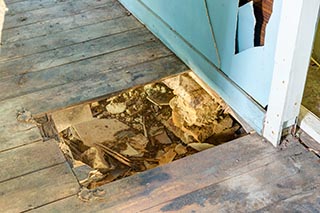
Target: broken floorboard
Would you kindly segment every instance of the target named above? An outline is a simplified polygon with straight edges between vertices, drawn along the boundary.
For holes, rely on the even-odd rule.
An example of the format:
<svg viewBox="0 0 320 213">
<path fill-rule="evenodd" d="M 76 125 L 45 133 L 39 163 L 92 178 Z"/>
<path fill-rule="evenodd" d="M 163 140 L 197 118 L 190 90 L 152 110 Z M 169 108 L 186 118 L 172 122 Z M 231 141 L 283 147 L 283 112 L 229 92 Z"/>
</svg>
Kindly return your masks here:
<svg viewBox="0 0 320 213">
<path fill-rule="evenodd" d="M 312 208 L 316 201 L 311 195 L 315 190 L 319 190 L 319 172 L 317 159 L 298 145 L 279 152 L 256 135 L 251 135 L 163 167 L 157 168 L 103 187 L 107 192 L 105 200 L 82 203 L 76 196 L 79 186 L 71 170 L 57 150 L 52 144 L 43 144 L 40 133 L 35 124 L 18 123 L 16 119 L 17 112 L 26 109 L 35 114 L 55 110 L 83 102 L 189 70 L 181 61 L 162 46 L 159 50 L 146 47 L 153 41 L 155 47 L 160 47 L 158 40 L 148 33 L 145 27 L 125 11 L 116 0 L 88 1 L 69 1 L 57 2 L 53 0 L 6 0 L 8 7 L 17 8 L 16 13 L 7 16 L 4 33 L 4 44 L 0 49 L 0 80 L 3 84 L 7 81 L 13 83 L 7 87 L 1 87 L 0 116 L 0 161 L 5 169 L 1 174 L 0 193 L 0 210 L 5 211 L 25 211 L 33 209 L 42 212 L 46 210 L 60 209 L 74 211 L 82 210 L 93 211 L 123 211 L 128 208 L 133 211 L 142 208 L 146 211 L 155 211 L 175 208 L 186 209 L 193 205 L 203 211 L 214 209 L 208 200 L 212 193 L 206 193 L 211 190 L 221 192 L 222 186 L 228 186 L 225 202 L 237 202 L 240 198 L 247 203 L 252 205 L 252 196 L 258 194 L 263 202 L 257 204 L 257 208 L 274 209 L 276 205 L 287 208 L 289 202 L 302 199 Z M 151 51 L 135 61 L 133 55 L 128 66 L 124 66 L 122 62 L 110 60 L 109 55 L 117 55 L 136 47 Z M 117 69 L 100 70 L 95 65 L 106 59 L 117 65 Z M 68 73 L 73 77 L 61 75 L 59 68 L 71 66 L 67 64 L 83 65 L 86 69 L 81 71 L 82 65 Z M 241 183 L 239 190 L 245 192 L 244 196 L 239 198 L 231 192 Z M 32 88 L 30 83 L 36 79 L 46 79 L 42 84 Z M 252 174 L 256 189 L 250 184 L 246 187 L 248 174 Z M 198 206 L 199 200 L 192 200 L 195 194 L 200 194 L 205 201 Z M 287 196 L 273 197 L 271 192 L 285 192 L 289 192 Z M 109 44 L 111 37 L 119 36 L 117 43 Z M 58 79 L 60 83 L 48 82 L 52 79 Z M 270 180 L 281 185 L 270 185 Z M 165 54 L 158 54 L 161 49 Z M 155 40 L 148 41 L 151 36 Z M 44 7 L 39 7 L 42 1 Z M 268 190 L 263 189 L 266 184 Z M 91 44 L 96 45 L 90 49 Z M 82 77 L 77 77 L 78 72 Z"/>
<path fill-rule="evenodd" d="M 7 0 L 9 11 L 5 20 L 5 29 L 3 33 L 3 44 L 0 49 L 0 81 L 5 84 L 6 80 L 12 82 L 1 89 L 0 114 L 0 160 L 3 170 L 0 174 L 0 209 L 5 212 L 10 211 L 16 212 L 29 210 L 78 194 L 79 184 L 54 141 L 42 142 L 42 137 L 36 124 L 17 122 L 17 113 L 24 110 L 37 114 L 55 110 L 111 94 L 116 92 L 183 72 L 188 71 L 187 67 L 163 45 L 141 24 L 132 16 L 115 0 L 87 1 L 73 1 L 37 0 L 27 1 Z M 67 70 L 68 74 L 60 75 Z"/>
<path fill-rule="evenodd" d="M 35 212 L 58 212 L 62 211 L 73 212 L 81 211 L 86 212 L 106 211 L 111 212 L 207 212 L 233 211 L 242 212 L 253 211 L 271 207 L 298 194 L 315 193 L 320 189 L 320 169 L 317 158 L 311 153 L 307 151 L 298 143 L 291 141 L 286 149 L 281 151 L 274 148 L 260 137 L 253 134 L 202 152 L 174 162 L 101 187 L 107 193 L 99 200 L 84 203 L 75 196 L 55 202 L 35 210 Z M 316 207 L 316 202 L 308 205 Z"/>
</svg>

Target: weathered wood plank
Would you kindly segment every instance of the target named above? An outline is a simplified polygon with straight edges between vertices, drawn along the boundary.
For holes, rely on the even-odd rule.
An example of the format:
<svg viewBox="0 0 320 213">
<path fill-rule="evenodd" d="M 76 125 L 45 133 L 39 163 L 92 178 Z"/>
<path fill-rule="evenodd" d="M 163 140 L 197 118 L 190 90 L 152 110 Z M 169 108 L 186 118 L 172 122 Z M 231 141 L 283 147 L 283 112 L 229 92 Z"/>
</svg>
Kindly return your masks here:
<svg viewBox="0 0 320 213">
<path fill-rule="evenodd" d="M 34 142 L 37 141 L 41 141 L 42 137 L 38 128 L 35 124 L 18 122 L 17 119 L 17 112 L 22 111 L 23 107 L 23 101 L 16 99 L 14 99 L 7 102 L 0 102 L 0 118 L 1 122 L 0 129 L 0 151 L 9 149 Z"/>
<path fill-rule="evenodd" d="M 317 158 L 304 150 L 300 144 L 296 144 L 284 152 L 290 152 L 290 154 L 277 159 L 277 161 L 266 163 L 261 167 L 258 167 L 248 172 L 234 178 L 223 181 L 181 196 L 152 208 L 145 209 L 145 212 L 166 212 L 170 211 L 189 212 L 193 210 L 197 212 L 205 211 L 212 212 L 221 212 L 225 211 L 232 212 L 251 212 L 283 200 L 287 198 L 308 192 L 317 192 L 320 188 L 320 169 L 317 164 Z M 315 203 L 310 203 L 310 205 L 318 205 Z M 290 210 L 294 211 L 295 209 L 291 207 Z"/>
<path fill-rule="evenodd" d="M 6 88 L 6 91 L 0 91 L 0 100 L 4 100 L 9 98 L 13 98 L 19 96 L 41 90 L 65 84 L 74 81 L 78 81 L 89 77 L 93 75 L 105 72 L 112 72 L 141 63 L 170 55 L 173 54 L 158 41 L 152 41 L 144 44 L 103 55 L 56 67 L 36 72 L 27 73 L 20 75 L 0 80 L 0 88 Z"/>
<path fill-rule="evenodd" d="M 8 61 L 0 63 L 0 72 L 1 78 L 6 78 L 9 76 L 17 76 L 21 74 L 33 72 L 50 68 L 59 66 L 61 65 L 94 57 L 94 56 L 101 55 L 112 52 L 122 49 L 142 44 L 149 41 L 153 39 L 155 40 L 155 37 L 144 28 L 138 28 L 138 29 L 100 38 L 77 44 L 70 46 L 64 47 L 50 51 L 42 53 L 30 55 L 22 58 Z M 58 68 L 63 70 L 63 67 Z M 90 73 L 90 70 L 87 72 Z"/>
<path fill-rule="evenodd" d="M 111 1 L 109 0 L 90 1 L 84 0 L 79 0 L 75 1 L 70 1 L 62 2 L 53 6 L 49 8 L 42 8 L 35 10 L 30 11 L 23 13 L 13 14 L 15 13 L 10 13 L 6 16 L 4 29 L 8 29 L 25 25 L 56 18 L 65 16 L 69 16 L 77 14 L 82 13 L 96 7 L 98 7 L 107 3 Z M 10 11 L 10 4 L 9 9 Z"/>
<path fill-rule="evenodd" d="M 31 0 L 27 1 L 18 1 L 10 3 L 7 3 L 7 4 L 10 8 L 10 14 L 14 14 L 26 12 L 38 9 L 51 7 L 56 5 L 60 3 L 66 2 L 70 2 L 70 0 Z"/>
<path fill-rule="evenodd" d="M 318 186 L 317 190 L 307 190 L 303 193 L 300 193 L 289 198 L 276 203 L 270 205 L 255 212 L 258 213 L 265 213 L 272 212 L 276 213 L 289 212 L 293 212 L 314 213 L 318 213 L 320 208 L 320 191 Z"/>
<path fill-rule="evenodd" d="M 148 207 L 152 207 L 156 205 L 172 199 L 178 196 L 226 179 L 230 178 L 230 176 L 236 176 L 249 171 L 257 167 L 253 167 L 257 159 L 263 159 L 277 152 L 272 146 L 262 141 L 262 138 L 256 135 L 250 135 L 225 144 L 193 155 L 164 166 L 135 175 L 107 185 L 102 187 L 106 192 L 105 200 L 102 202 L 93 202 L 88 205 L 81 205 L 81 202 L 75 198 L 71 198 L 64 201 L 59 201 L 51 205 L 45 207 L 39 211 L 58 211 L 64 209 L 67 211 L 74 209 L 85 211 L 89 209 L 92 211 L 104 210 L 112 212 L 127 212 L 130 207 L 129 212 L 138 212 Z"/>
<path fill-rule="evenodd" d="M 73 82 L 44 90 L 39 91 L 16 98 L 0 102 L 0 119 L 2 122 L 0 130 L 0 150 L 12 148 L 33 142 L 37 139 L 42 139 L 38 129 L 23 125 L 16 121 L 16 113 L 19 109 L 23 108 L 32 112 L 33 114 L 42 113 L 73 105 L 127 89 L 134 86 L 140 85 L 166 77 L 170 75 L 181 73 L 189 69 L 174 56 L 169 56 L 123 69 L 116 72 L 111 72 L 101 73 L 87 78 L 80 81 Z"/>
<path fill-rule="evenodd" d="M 58 146 L 56 141 L 52 140 L 44 142 L 38 142 L 34 143 L 11 150 L 0 153 L 0 165 L 1 169 L 0 174 L 0 183 L 16 177 L 21 176 L 28 173 L 36 171 L 59 164 L 64 163 L 65 159 Z"/>
<path fill-rule="evenodd" d="M 17 147 L 31 143 L 38 141 L 42 141 L 42 137 L 37 127 L 25 130 L 24 131 L 18 130 L 11 126 L 15 126 L 11 124 L 6 124 L 5 126 L 4 124 L 0 131 L 0 151 L 11 149 Z"/>
<path fill-rule="evenodd" d="M 60 199 L 73 195 L 77 193 L 79 189 L 78 183 L 67 163 L 64 163 L 45 169 L 17 178 L 1 183 L 0 184 L 0 208 L 2 212 L 20 212 L 32 209 L 37 207 L 54 201 Z"/>
<path fill-rule="evenodd" d="M 261 138 L 254 135 L 250 135 L 240 139 L 188 157 L 164 166 L 110 184 L 102 187 L 107 192 L 104 201 L 94 201 L 84 205 L 74 196 L 45 206 L 36 210 L 35 212 L 69 211 L 74 212 L 73 208 L 79 211 L 138 212 L 163 212 L 167 211 L 176 212 L 214 212 L 224 211 L 229 212 L 245 212 L 249 210 L 254 210 L 280 199 L 287 198 L 287 194 L 302 193 L 305 187 L 312 187 L 320 182 L 320 168 L 315 166 L 318 159 L 308 153 L 298 144 L 283 151 L 277 151 L 268 144 L 264 143 Z M 313 177 L 307 177 L 310 173 Z"/>
<path fill-rule="evenodd" d="M 99 23 L 65 31 L 53 34 L 46 36 L 37 37 L 32 39 L 10 43 L 1 47 L 0 61 L 5 61 L 12 58 L 17 58 L 32 54 L 46 51 L 87 41 L 93 39 L 122 32 L 134 29 L 141 27 L 141 24 L 137 20 L 130 16 L 126 16 L 121 18 L 109 20 L 104 22 Z"/>
<path fill-rule="evenodd" d="M 112 19 L 121 17 L 125 15 L 125 11 L 121 5 L 116 1 L 112 1 L 103 6 L 69 17 L 59 17 L 57 18 L 39 22 L 33 24 L 25 25 L 15 28 L 8 29 L 3 31 L 3 35 L 2 40 L 4 44 L 10 43 L 16 41 L 30 39 L 35 37 L 42 36 L 67 30 L 77 28 L 83 26 L 101 22 Z"/>
</svg>

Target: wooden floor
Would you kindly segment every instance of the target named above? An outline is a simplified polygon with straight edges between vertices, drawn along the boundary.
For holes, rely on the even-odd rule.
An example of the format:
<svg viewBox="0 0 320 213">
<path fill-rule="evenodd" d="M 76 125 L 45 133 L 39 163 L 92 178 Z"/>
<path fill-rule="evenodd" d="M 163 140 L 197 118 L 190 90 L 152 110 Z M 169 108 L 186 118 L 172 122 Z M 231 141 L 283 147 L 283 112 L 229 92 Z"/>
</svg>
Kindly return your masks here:
<svg viewBox="0 0 320 213">
<path fill-rule="evenodd" d="M 186 66 L 151 34 L 115 0 L 5 0 L 10 10 L 6 17 L 3 44 L 0 50 L 0 206 L 1 212 L 21 212 L 25 211 L 44 212 L 183 212 L 245 212 L 249 211 L 268 212 L 294 211 L 299 212 L 320 212 L 320 174 L 319 159 L 292 138 L 283 150 L 276 149 L 257 135 L 253 134 L 167 165 L 103 186 L 106 194 L 98 200 L 83 202 L 78 199 L 79 185 L 71 169 L 54 141 L 43 142 L 36 124 L 17 122 L 17 113 L 26 110 L 36 114 L 54 110 L 82 102 L 188 70 Z"/>
</svg>

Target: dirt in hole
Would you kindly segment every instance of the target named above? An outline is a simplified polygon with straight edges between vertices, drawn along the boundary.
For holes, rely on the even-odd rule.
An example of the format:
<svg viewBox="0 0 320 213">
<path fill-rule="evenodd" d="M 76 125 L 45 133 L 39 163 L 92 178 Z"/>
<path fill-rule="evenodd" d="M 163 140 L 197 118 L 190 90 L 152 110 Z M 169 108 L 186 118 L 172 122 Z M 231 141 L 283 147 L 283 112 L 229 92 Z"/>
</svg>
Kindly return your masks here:
<svg viewBox="0 0 320 213">
<path fill-rule="evenodd" d="M 127 90 L 117 95 L 98 101 L 58 111 L 48 115 L 52 120 L 59 135 L 59 145 L 69 161 L 81 185 L 89 189 L 95 188 L 104 184 L 160 166 L 231 140 L 246 134 L 241 126 L 225 111 L 227 107 L 220 98 L 215 98 L 211 96 L 187 74 L 184 74 L 158 82 Z"/>
</svg>

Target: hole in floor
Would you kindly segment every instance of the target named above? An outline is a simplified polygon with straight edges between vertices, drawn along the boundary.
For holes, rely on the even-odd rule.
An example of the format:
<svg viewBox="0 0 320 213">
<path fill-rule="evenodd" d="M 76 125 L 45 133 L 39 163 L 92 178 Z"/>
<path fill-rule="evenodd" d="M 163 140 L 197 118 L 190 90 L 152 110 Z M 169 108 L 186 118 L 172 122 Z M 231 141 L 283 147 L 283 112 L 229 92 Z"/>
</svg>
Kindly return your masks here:
<svg viewBox="0 0 320 213">
<path fill-rule="evenodd" d="M 228 112 L 229 108 L 222 99 L 212 94 L 208 94 L 189 74 L 184 74 L 168 78 L 164 80 L 133 88 L 112 96 L 85 104 L 80 105 L 47 114 L 44 118 L 37 118 L 37 122 L 42 124 L 41 131 L 46 140 L 53 137 L 58 138 L 59 146 L 71 165 L 76 176 L 82 186 L 91 189 L 171 162 L 243 136 L 247 133 L 241 126 Z"/>
</svg>

